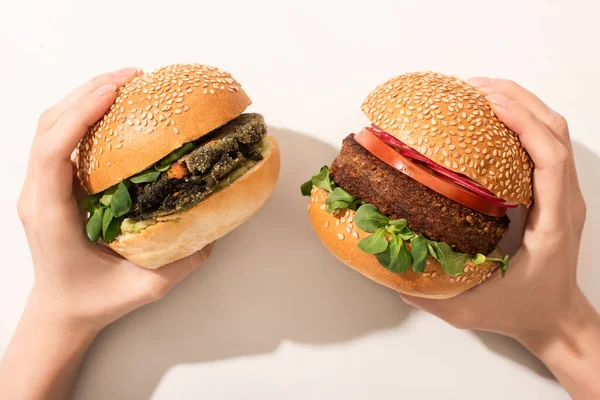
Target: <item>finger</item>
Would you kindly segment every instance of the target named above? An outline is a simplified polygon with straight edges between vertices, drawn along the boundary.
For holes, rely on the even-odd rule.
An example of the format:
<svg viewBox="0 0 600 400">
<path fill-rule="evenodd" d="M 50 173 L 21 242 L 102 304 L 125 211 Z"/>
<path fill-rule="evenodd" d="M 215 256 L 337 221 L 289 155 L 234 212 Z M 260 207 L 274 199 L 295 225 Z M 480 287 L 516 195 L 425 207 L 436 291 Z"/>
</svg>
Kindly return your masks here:
<svg viewBox="0 0 600 400">
<path fill-rule="evenodd" d="M 566 119 L 548 106 L 534 94 L 525 88 L 512 81 L 503 79 L 494 79 L 482 77 L 469 79 L 467 82 L 478 89 L 477 90 L 486 95 L 497 93 L 504 95 L 520 103 L 527 108 L 552 131 L 562 144 L 566 146 L 570 154 L 570 158 L 569 162 L 570 170 L 569 179 L 570 183 L 580 192 L 568 126 Z"/>
<path fill-rule="evenodd" d="M 105 113 L 116 98 L 116 85 L 111 83 L 98 88 L 93 93 L 86 95 L 80 99 L 68 110 L 62 116 L 47 135 L 37 136 L 34 140 L 31 157 L 34 164 L 35 185 L 43 188 L 42 192 L 48 200 L 56 199 L 63 200 L 72 195 L 72 163 L 70 157 L 77 145 L 88 129 L 92 125 Z"/>
<path fill-rule="evenodd" d="M 535 165 L 534 174 L 534 189 L 535 207 L 550 218 L 544 220 L 554 224 L 564 215 L 565 199 L 568 193 L 569 152 L 541 121 L 528 109 L 518 102 L 500 94 L 493 94 L 486 97 L 491 103 L 492 109 L 500 119 L 511 129 L 518 134 L 521 142 L 531 157 Z"/>
<path fill-rule="evenodd" d="M 503 79 L 494 79 L 482 77 L 470 78 L 467 82 L 478 89 L 477 90 L 486 95 L 498 93 L 508 97 L 520 103 L 530 110 L 539 119 L 554 133 L 558 136 L 559 140 L 566 146 L 570 146 L 568 127 L 565 119 L 559 114 L 548 106 L 534 94 L 525 88 L 512 81 Z"/>
<path fill-rule="evenodd" d="M 521 103 L 502 94 L 497 93 L 486 96 L 491 104 L 492 108 L 501 121 L 518 134 L 521 142 L 531 156 L 535 164 L 536 168 L 553 168 L 556 164 L 556 156 L 565 152 L 561 151 L 566 148 L 552 133 L 548 127 L 531 111 Z"/>
<path fill-rule="evenodd" d="M 208 259 L 214 246 L 214 243 L 209 244 L 199 251 L 183 259 L 179 260 L 153 271 L 154 277 L 151 279 L 157 279 L 163 283 L 169 289 L 177 284 Z"/>
<path fill-rule="evenodd" d="M 404 302 L 416 308 L 431 314 L 449 323 L 458 328 L 471 328 L 472 319 L 470 315 L 466 313 L 467 307 L 464 306 L 465 302 L 464 297 L 469 293 L 465 293 L 449 299 L 430 299 L 411 296 L 404 294 L 400 294 L 400 296 Z"/>
<path fill-rule="evenodd" d="M 63 114 L 84 96 L 90 94 L 100 87 L 110 83 L 114 84 L 119 88 L 129 81 L 135 76 L 142 74 L 142 70 L 138 68 L 124 68 L 117 71 L 99 75 L 77 88 L 56 104 L 44 112 L 40 117 L 38 125 L 38 134 L 47 132 L 56 124 Z"/>
</svg>

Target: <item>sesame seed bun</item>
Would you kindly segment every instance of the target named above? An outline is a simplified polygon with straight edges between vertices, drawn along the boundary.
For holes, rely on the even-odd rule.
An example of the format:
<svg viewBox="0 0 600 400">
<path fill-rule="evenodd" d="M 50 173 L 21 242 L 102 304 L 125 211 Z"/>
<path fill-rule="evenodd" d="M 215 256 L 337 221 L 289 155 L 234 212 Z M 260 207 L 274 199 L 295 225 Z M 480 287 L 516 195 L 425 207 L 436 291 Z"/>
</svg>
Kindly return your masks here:
<svg viewBox="0 0 600 400">
<path fill-rule="evenodd" d="M 459 79 L 432 72 L 406 74 L 394 78 L 378 86 L 363 103 L 362 109 L 370 121 L 429 159 L 450 170 L 464 175 L 479 183 L 498 197 L 510 202 L 530 205 L 532 200 L 532 179 L 533 163 L 515 133 L 509 129 L 495 116 L 483 94 Z"/>
<path fill-rule="evenodd" d="M 441 299 L 453 297 L 485 281 L 498 266 L 499 262 L 487 262 L 478 265 L 468 261 L 465 265 L 465 272 L 456 278 L 445 274 L 439 262 L 431 256 L 427 256 L 425 273 L 417 273 L 411 270 L 401 273 L 394 273 L 381 266 L 374 255 L 365 253 L 357 247 L 358 241 L 372 234 L 363 231 L 354 224 L 354 218 L 355 212 L 351 210 L 344 210 L 336 214 L 327 213 L 325 202 L 329 194 L 321 189 L 313 187 L 310 197 L 308 211 L 311 223 L 316 234 L 329 251 L 345 264 L 367 277 L 382 285 L 402 293 L 419 297 Z M 489 255 L 495 257 L 502 257 L 500 250 L 496 249 Z"/>
<path fill-rule="evenodd" d="M 190 255 L 223 236 L 243 223 L 264 204 L 271 194 L 279 175 L 280 161 L 280 151 L 276 140 L 269 136 L 264 139 L 265 145 L 262 153 L 264 158 L 232 184 L 213 194 L 195 206 L 183 212 L 157 218 L 157 222 L 138 233 L 122 234 L 109 244 L 110 248 L 136 264 L 145 268 L 154 269 Z"/>
<path fill-rule="evenodd" d="M 107 112 L 86 134 L 77 148 L 78 176 L 89 193 L 96 194 L 147 168 L 185 143 L 194 141 L 242 114 L 251 102 L 239 83 L 228 73 L 215 67 L 196 64 L 179 64 L 165 67 L 135 78 L 119 90 L 116 101 Z"/>
</svg>

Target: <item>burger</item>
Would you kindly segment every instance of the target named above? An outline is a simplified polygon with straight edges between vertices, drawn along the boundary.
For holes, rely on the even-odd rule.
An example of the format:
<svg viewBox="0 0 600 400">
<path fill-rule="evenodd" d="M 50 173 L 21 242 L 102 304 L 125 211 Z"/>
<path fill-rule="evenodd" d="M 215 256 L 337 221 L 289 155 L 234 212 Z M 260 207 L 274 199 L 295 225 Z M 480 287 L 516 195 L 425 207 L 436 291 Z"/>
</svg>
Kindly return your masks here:
<svg viewBox="0 0 600 400">
<path fill-rule="evenodd" d="M 228 73 L 215 67 L 195 64 L 179 64 L 162 68 L 135 78 L 119 90 L 116 100 L 104 116 L 90 128 L 75 150 L 79 180 L 90 195 L 84 203 L 89 215 L 86 225 L 87 236 L 95 243 L 100 239 L 116 252 L 142 267 L 154 269 L 196 252 L 240 225 L 259 209 L 270 196 L 278 177 L 280 165 L 280 153 L 276 139 L 267 135 L 267 128 L 261 114 L 244 113 L 251 101 L 238 82 Z"/>
<path fill-rule="evenodd" d="M 533 163 L 516 135 L 495 116 L 484 96 L 466 83 L 458 79 L 432 72 L 402 74 L 378 86 L 363 103 L 362 110 L 372 123 L 357 134 L 351 134 L 344 139 L 340 153 L 329 167 L 325 166 L 300 188 L 303 194 L 310 197 L 308 211 L 311 223 L 320 240 L 339 260 L 374 281 L 408 295 L 431 298 L 451 298 L 485 281 L 499 267 L 506 274 L 509 256 L 503 256 L 497 245 L 510 227 L 506 209 L 531 204 Z"/>
</svg>

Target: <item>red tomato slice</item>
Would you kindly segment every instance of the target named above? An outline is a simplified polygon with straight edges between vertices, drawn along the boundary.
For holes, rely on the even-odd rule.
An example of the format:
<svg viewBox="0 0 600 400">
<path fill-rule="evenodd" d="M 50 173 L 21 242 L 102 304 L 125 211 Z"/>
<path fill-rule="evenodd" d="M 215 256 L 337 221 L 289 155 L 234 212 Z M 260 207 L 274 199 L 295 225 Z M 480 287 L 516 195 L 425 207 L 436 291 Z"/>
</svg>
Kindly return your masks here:
<svg viewBox="0 0 600 400">
<path fill-rule="evenodd" d="M 487 215 L 497 217 L 505 216 L 506 208 L 496 203 L 489 201 L 459 185 L 436 174 L 428 168 L 413 161 L 397 152 L 380 139 L 374 133 L 364 128 L 360 133 L 355 135 L 354 139 L 372 154 L 387 164 L 433 190 L 461 204 Z"/>
<path fill-rule="evenodd" d="M 490 201 L 498 204 L 506 208 L 517 208 L 518 204 L 507 202 L 491 193 L 488 189 L 464 176 L 449 170 L 435 163 L 414 150 L 386 132 L 373 125 L 364 129 L 367 129 L 388 145 L 398 150 L 405 157 L 425 163 L 431 169 L 437 173 L 443 175 L 450 180 L 459 185 L 485 198 Z"/>
</svg>

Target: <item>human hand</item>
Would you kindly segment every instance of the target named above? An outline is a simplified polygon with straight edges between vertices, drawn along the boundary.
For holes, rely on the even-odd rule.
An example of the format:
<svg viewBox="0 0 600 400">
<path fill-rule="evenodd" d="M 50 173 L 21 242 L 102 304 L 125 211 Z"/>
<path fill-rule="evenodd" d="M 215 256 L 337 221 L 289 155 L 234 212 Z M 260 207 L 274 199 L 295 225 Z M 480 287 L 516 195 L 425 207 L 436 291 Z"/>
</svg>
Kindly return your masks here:
<svg viewBox="0 0 600 400">
<path fill-rule="evenodd" d="M 135 265 L 116 254 L 106 247 L 92 244 L 86 237 L 84 226 L 85 219 L 77 205 L 76 193 L 81 191 L 71 159 L 74 149 L 89 127 L 103 115 L 115 100 L 118 88 L 139 74 L 140 70 L 131 68 L 98 76 L 77 89 L 41 115 L 32 147 L 26 179 L 18 203 L 18 209 L 31 251 L 34 266 L 35 282 L 30 299 L 38 305 L 35 309 L 42 309 L 46 318 L 55 319 L 72 327 L 84 327 L 94 333 L 117 319 L 135 309 L 162 297 L 209 256 L 212 246 L 208 246 L 198 253 L 157 270 L 146 270 Z"/>
<path fill-rule="evenodd" d="M 584 319 L 580 311 L 590 309 L 577 284 L 576 277 L 577 260 L 586 211 L 585 203 L 578 183 L 567 123 L 564 118 L 552 110 L 533 94 L 511 81 L 483 78 L 476 78 L 469 82 L 487 97 L 496 115 L 510 128 L 518 134 L 522 143 L 534 161 L 534 203 L 530 210 L 524 232 L 522 245 L 512 259 L 510 269 L 504 279 L 498 272 L 485 283 L 457 297 L 441 301 L 402 296 L 407 303 L 431 313 L 460 328 L 490 331 L 513 337 L 528 345 L 542 346 L 576 326 Z"/>
<path fill-rule="evenodd" d="M 574 399 L 600 399 L 600 385 L 596 377 L 600 370 L 600 317 L 577 285 L 577 261 L 586 212 L 586 207 L 578 182 L 567 121 L 530 92 L 511 81 L 483 78 L 468 81 L 487 97 L 494 112 L 506 125 L 518 134 L 523 145 L 529 153 L 535 165 L 533 176 L 533 203 L 525 225 L 522 244 L 512 259 L 510 269 L 504 278 L 497 272 L 486 283 L 449 300 L 432 300 L 401 295 L 404 301 L 433 314 L 459 328 L 491 331 L 512 337 L 520 342 L 545 363 Z"/>
</svg>

